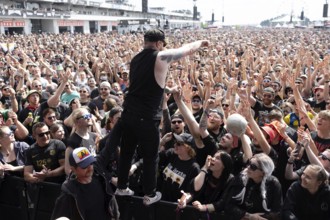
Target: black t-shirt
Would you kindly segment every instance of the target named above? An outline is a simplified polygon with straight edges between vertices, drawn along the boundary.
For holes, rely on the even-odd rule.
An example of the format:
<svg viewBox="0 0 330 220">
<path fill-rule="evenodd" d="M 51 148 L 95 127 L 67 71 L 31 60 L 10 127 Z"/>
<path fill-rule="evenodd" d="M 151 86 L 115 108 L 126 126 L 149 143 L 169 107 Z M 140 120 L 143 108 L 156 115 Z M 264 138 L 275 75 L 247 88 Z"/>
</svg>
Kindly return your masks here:
<svg viewBox="0 0 330 220">
<path fill-rule="evenodd" d="M 76 133 L 73 133 L 69 138 L 67 142 L 67 146 L 72 148 L 73 149 L 80 147 L 85 147 L 91 152 L 95 152 L 95 143 L 97 135 L 96 134 L 92 132 L 88 132 L 89 134 L 89 139 L 84 139 Z"/>
<path fill-rule="evenodd" d="M 194 159 L 186 160 L 180 160 L 178 156 L 174 153 L 174 149 L 170 149 L 159 156 L 163 158 L 167 158 L 161 161 L 167 163 L 164 170 L 162 170 L 162 183 L 161 185 L 162 199 L 168 201 L 176 202 L 182 195 L 181 190 L 183 190 L 186 192 L 190 192 L 190 183 L 198 174 L 200 170 L 199 166 Z"/>
<path fill-rule="evenodd" d="M 278 106 L 274 105 L 271 106 L 273 107 L 267 107 L 261 102 L 257 100 L 255 104 L 252 108 L 253 109 L 255 113 L 255 117 L 254 117 L 257 122 L 259 126 L 263 126 L 266 123 L 270 123 L 270 121 L 268 117 L 268 115 L 271 111 L 275 109 L 281 111 L 281 110 Z"/>
<path fill-rule="evenodd" d="M 111 219 L 111 215 L 110 217 L 107 207 L 108 206 L 107 201 L 105 195 L 106 195 L 105 188 L 97 177 L 92 177 L 92 182 L 88 184 L 84 184 L 78 183 L 77 186 L 78 186 L 77 193 L 77 199 L 79 210 L 84 217 L 85 220 L 107 219 Z"/>
<path fill-rule="evenodd" d="M 319 103 L 316 102 L 316 100 L 312 100 L 312 101 L 307 100 L 307 101 L 314 110 L 314 111 L 318 113 L 319 112 L 322 110 L 325 110 L 326 108 L 326 101 L 324 100 Z"/>
<path fill-rule="evenodd" d="M 213 137 L 212 138 L 209 134 L 208 136 L 202 139 L 204 146 L 203 148 L 195 148 L 196 154 L 196 162 L 202 167 L 204 166 L 206 159 L 208 155 L 213 156 L 216 152 L 218 149 L 217 143 L 216 142 Z"/>
<path fill-rule="evenodd" d="M 219 129 L 219 133 L 217 134 L 209 130 L 208 131 L 211 137 L 218 143 L 219 143 L 221 139 L 227 132 L 227 131 L 224 126 L 225 125 L 221 125 Z"/>
<path fill-rule="evenodd" d="M 315 131 L 311 133 L 312 138 L 315 144 L 318 151 L 321 152 L 325 151 L 326 149 L 330 149 L 330 139 L 325 139 L 321 138 L 318 136 L 316 131 Z"/>
<path fill-rule="evenodd" d="M 25 165 L 28 166 L 33 166 L 33 168 L 36 172 L 40 172 L 43 168 L 43 165 L 48 168 L 48 169 L 53 170 L 59 167 L 60 167 L 59 159 L 60 160 L 64 160 L 65 156 L 65 147 L 64 143 L 58 140 L 52 139 L 49 142 L 49 144 L 43 147 L 38 147 L 37 143 L 33 144 L 30 148 L 26 150 L 25 155 Z M 45 179 L 46 182 L 52 182 L 61 183 L 65 180 L 65 175 L 63 173 L 63 175 L 55 177 L 50 177 Z"/>
</svg>

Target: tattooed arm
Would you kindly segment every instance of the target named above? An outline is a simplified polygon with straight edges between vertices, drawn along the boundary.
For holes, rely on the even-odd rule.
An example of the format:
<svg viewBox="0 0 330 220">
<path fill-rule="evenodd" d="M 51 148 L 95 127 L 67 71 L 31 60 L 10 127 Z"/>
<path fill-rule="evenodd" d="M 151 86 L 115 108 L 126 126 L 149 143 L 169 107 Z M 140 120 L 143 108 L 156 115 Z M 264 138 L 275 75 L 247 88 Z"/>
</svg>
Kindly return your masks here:
<svg viewBox="0 0 330 220">
<path fill-rule="evenodd" d="M 173 62 L 177 61 L 182 58 L 186 56 L 190 55 L 194 53 L 201 47 L 206 47 L 209 45 L 209 41 L 205 40 L 200 40 L 202 41 L 198 41 L 191 43 L 190 43 L 179 48 L 174 49 L 170 49 L 162 51 L 159 52 L 156 60 L 155 67 L 155 76 L 156 80 L 160 87 L 164 88 L 165 87 L 165 83 L 166 75 L 169 65 Z"/>
</svg>

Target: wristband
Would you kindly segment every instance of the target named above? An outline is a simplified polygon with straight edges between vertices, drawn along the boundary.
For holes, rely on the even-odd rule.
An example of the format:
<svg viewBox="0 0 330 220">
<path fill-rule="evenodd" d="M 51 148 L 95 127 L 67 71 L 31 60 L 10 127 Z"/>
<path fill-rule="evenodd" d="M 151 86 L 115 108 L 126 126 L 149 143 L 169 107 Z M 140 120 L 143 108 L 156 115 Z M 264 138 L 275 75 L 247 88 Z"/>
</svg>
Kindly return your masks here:
<svg viewBox="0 0 330 220">
<path fill-rule="evenodd" d="M 200 171 L 206 174 L 208 174 L 208 172 L 206 170 L 202 169 Z"/>
</svg>

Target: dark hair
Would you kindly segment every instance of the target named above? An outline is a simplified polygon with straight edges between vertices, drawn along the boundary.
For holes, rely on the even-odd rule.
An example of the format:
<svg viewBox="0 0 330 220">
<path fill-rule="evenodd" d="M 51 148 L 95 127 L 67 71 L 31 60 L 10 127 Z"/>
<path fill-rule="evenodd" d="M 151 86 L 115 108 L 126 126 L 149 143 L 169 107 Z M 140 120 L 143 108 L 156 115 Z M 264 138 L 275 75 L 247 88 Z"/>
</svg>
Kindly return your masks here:
<svg viewBox="0 0 330 220">
<path fill-rule="evenodd" d="M 57 118 L 57 113 L 54 109 L 50 108 L 45 108 L 47 109 L 43 110 L 42 114 L 43 118 L 45 118 L 47 114 L 51 113 L 55 113 Z"/>
<path fill-rule="evenodd" d="M 45 126 L 49 127 L 43 122 L 37 122 L 37 123 L 33 125 L 32 130 L 32 134 L 35 134 L 36 130 L 36 129 L 41 128 Z"/>
<path fill-rule="evenodd" d="M 58 128 L 62 128 L 64 127 L 60 124 L 56 123 L 54 124 L 52 124 L 49 129 L 50 129 L 51 134 L 56 132 L 60 129 Z"/>
</svg>

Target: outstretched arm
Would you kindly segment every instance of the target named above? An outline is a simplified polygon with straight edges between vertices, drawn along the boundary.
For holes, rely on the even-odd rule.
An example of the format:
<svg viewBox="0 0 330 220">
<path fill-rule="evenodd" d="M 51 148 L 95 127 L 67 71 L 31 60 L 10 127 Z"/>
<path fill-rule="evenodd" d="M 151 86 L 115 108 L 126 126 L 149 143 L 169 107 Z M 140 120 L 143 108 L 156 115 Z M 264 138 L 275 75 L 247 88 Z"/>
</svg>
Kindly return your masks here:
<svg viewBox="0 0 330 220">
<path fill-rule="evenodd" d="M 164 88 L 165 86 L 165 81 L 167 70 L 170 64 L 186 56 L 190 55 L 194 53 L 201 47 L 206 47 L 209 45 L 209 41 L 205 40 L 201 40 L 199 41 L 193 42 L 176 49 L 172 49 L 161 51 L 158 53 L 155 65 L 155 76 L 156 80 L 161 87 Z"/>
</svg>

